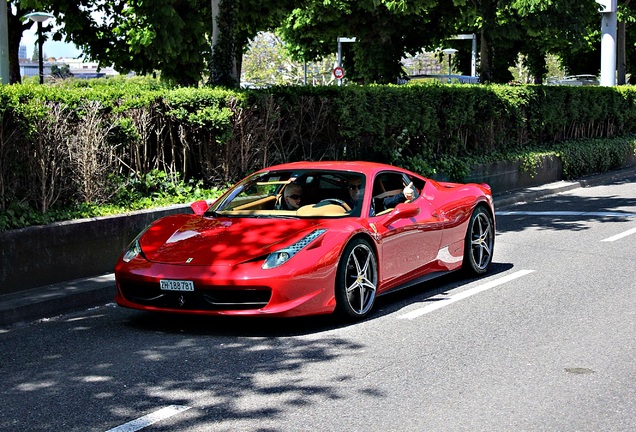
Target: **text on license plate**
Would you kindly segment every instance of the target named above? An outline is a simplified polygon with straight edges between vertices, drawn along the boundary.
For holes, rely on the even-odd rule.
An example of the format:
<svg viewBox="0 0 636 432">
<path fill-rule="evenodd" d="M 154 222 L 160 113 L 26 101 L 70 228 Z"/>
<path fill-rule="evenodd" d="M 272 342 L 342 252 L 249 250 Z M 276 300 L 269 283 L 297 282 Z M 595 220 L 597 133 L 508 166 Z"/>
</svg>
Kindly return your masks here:
<svg viewBox="0 0 636 432">
<path fill-rule="evenodd" d="M 194 285 L 193 281 L 181 280 L 160 280 L 160 289 L 170 291 L 194 291 Z"/>
</svg>

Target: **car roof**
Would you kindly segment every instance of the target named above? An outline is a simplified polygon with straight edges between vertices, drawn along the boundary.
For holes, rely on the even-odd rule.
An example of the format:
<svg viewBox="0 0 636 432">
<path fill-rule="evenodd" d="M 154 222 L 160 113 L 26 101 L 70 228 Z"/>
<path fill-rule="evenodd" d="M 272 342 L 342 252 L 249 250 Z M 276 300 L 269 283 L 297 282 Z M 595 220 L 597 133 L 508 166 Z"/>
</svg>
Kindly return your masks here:
<svg viewBox="0 0 636 432">
<path fill-rule="evenodd" d="M 276 165 L 265 168 L 260 171 L 265 171 L 293 169 L 311 170 L 316 169 L 340 170 L 344 171 L 361 172 L 367 174 L 372 174 L 380 171 L 393 170 L 409 173 L 409 171 L 392 165 L 373 162 L 361 161 L 302 161 L 300 162 L 294 162 Z"/>
</svg>

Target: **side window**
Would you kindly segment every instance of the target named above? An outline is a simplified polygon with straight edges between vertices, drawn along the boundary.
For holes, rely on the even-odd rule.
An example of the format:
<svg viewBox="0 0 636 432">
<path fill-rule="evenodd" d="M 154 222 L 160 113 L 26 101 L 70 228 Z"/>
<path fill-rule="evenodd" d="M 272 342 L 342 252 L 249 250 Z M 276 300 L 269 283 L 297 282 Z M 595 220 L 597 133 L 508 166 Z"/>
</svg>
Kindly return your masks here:
<svg viewBox="0 0 636 432">
<path fill-rule="evenodd" d="M 397 193 L 401 192 L 405 185 L 403 184 L 404 180 L 402 174 L 398 173 L 382 173 L 375 177 L 373 188 L 373 197 L 383 196 L 382 197 L 394 195 Z"/>
<path fill-rule="evenodd" d="M 398 204 L 406 201 L 403 191 L 405 187 L 412 182 L 414 191 L 413 195 L 413 199 L 417 198 L 424 185 L 423 181 L 416 178 L 411 178 L 405 174 L 392 172 L 380 173 L 374 180 L 373 187 L 373 200 L 370 215 L 379 215 L 388 212 Z"/>
<path fill-rule="evenodd" d="M 389 172 L 378 174 L 376 177 L 373 184 L 373 200 L 370 212 L 371 216 L 385 213 L 389 211 L 399 203 L 405 201 L 402 192 L 405 186 L 404 182 L 405 178 L 401 173 Z"/>
<path fill-rule="evenodd" d="M 420 196 L 420 194 L 424 187 L 425 182 L 417 178 L 404 175 L 404 181 L 407 185 L 412 182 L 413 183 L 414 195 L 413 199 L 415 199 Z"/>
</svg>

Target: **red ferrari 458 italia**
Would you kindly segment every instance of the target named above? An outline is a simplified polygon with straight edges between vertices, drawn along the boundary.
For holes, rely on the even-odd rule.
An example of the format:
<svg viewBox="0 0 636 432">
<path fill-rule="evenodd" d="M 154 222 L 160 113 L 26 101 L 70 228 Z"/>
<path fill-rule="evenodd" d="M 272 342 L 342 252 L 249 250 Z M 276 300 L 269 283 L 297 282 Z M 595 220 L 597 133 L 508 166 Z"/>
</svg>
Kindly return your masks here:
<svg viewBox="0 0 636 432">
<path fill-rule="evenodd" d="M 210 205 L 204 201 L 192 203 L 193 214 L 172 215 L 157 220 L 138 235 L 119 259 L 115 271 L 117 286 L 116 302 L 121 306 L 143 310 L 213 315 L 267 316 L 297 316 L 338 312 L 349 318 L 360 319 L 369 314 L 378 295 L 461 269 L 477 275 L 485 273 L 491 265 L 495 235 L 494 207 L 490 187 L 484 184 L 460 184 L 434 181 L 403 169 L 383 164 L 363 162 L 297 162 L 270 167 L 252 174 L 231 188 Z"/>
</svg>

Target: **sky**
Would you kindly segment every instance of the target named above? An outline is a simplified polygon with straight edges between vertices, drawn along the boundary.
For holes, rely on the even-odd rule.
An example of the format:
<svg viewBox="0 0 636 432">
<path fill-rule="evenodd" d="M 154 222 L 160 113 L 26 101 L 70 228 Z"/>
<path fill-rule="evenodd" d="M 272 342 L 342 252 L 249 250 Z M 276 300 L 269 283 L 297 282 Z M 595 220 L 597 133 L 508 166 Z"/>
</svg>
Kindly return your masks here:
<svg viewBox="0 0 636 432">
<path fill-rule="evenodd" d="M 73 44 L 69 44 L 64 42 L 56 42 L 49 39 L 43 43 L 43 53 L 48 57 L 53 57 L 58 58 L 62 57 L 69 58 L 74 58 L 80 55 L 81 51 Z M 34 22 L 31 28 L 23 32 L 21 41 L 21 45 L 25 45 L 27 49 L 27 58 L 31 58 L 33 54 L 37 37 L 36 38 L 37 28 L 36 22 L 35 24 Z"/>
</svg>

